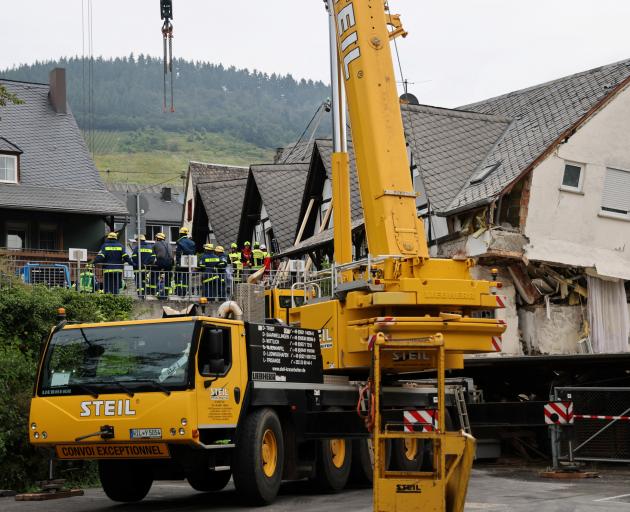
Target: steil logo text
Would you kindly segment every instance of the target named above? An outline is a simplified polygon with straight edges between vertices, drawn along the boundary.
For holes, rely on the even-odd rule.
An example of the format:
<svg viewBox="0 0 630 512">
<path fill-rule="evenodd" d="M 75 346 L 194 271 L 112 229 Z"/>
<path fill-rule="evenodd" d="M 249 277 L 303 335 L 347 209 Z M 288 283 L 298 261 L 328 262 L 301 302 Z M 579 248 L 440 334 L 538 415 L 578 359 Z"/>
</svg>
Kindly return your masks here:
<svg viewBox="0 0 630 512">
<path fill-rule="evenodd" d="M 126 399 L 127 400 L 101 400 L 85 401 L 80 403 L 81 410 L 80 415 L 82 417 L 99 416 L 135 416 L 136 412 L 131 406 L 130 400 Z"/>
</svg>

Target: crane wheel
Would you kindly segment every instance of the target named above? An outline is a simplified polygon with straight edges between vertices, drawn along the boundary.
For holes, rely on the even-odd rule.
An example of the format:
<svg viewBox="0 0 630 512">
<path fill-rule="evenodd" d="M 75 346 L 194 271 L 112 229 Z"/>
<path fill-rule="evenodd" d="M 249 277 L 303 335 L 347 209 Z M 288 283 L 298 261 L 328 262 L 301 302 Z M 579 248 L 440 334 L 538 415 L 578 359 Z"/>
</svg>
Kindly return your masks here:
<svg viewBox="0 0 630 512">
<path fill-rule="evenodd" d="M 153 482 L 153 475 L 149 466 L 145 463 L 138 461 L 129 461 L 101 460 L 98 465 L 100 482 L 106 495 L 113 501 L 130 503 L 140 501 L 148 494 Z"/>
<path fill-rule="evenodd" d="M 281 423 L 275 411 L 269 408 L 263 408 L 250 413 L 244 420 L 238 430 L 237 439 L 232 468 L 235 486 L 238 494 L 244 498 L 249 505 L 263 505 L 271 503 L 277 495 L 282 479 L 284 456 L 284 447 Z"/>
<path fill-rule="evenodd" d="M 335 438 L 337 439 L 324 439 L 318 443 L 317 458 L 315 472 L 315 476 L 311 480 L 318 491 L 323 492 L 336 492 L 342 490 L 346 485 L 349 479 L 353 455 L 353 442 L 348 439 Z M 335 407 L 329 410 L 337 410 Z"/>
<path fill-rule="evenodd" d="M 420 471 L 423 464 L 425 448 L 423 440 L 415 439 L 397 439 L 393 441 L 391 449 L 391 466 L 393 470 L 408 471 Z"/>
<path fill-rule="evenodd" d="M 187 476 L 187 480 L 193 489 L 202 492 L 214 492 L 222 490 L 229 483 L 231 476 L 231 471 L 213 471 L 207 470 L 200 473 L 191 474 Z"/>
</svg>

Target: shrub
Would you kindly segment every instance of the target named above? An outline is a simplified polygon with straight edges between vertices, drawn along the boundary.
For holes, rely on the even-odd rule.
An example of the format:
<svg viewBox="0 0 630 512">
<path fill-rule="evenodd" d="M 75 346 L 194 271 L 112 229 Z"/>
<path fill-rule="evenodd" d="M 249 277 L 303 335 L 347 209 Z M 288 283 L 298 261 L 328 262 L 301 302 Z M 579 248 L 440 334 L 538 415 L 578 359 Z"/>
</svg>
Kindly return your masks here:
<svg viewBox="0 0 630 512">
<path fill-rule="evenodd" d="M 32 448 L 28 441 L 28 414 L 41 344 L 56 321 L 57 308 L 65 307 L 69 321 L 92 322 L 129 319 L 132 308 L 132 299 L 128 297 L 98 294 L 82 294 L 66 289 L 49 289 L 37 286 L 31 287 L 17 284 L 10 288 L 0 288 L 0 469 L 0 488 L 22 490 L 29 488 L 35 480 L 46 478 L 48 454 Z M 76 473 L 93 474 L 91 465 Z"/>
</svg>

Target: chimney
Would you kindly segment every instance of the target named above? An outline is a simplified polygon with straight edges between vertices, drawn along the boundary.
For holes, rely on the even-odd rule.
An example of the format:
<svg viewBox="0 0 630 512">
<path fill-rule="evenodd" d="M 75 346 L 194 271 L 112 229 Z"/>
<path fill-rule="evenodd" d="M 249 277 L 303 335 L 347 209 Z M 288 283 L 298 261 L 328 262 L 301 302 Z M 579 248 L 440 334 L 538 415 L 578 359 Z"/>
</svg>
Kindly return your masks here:
<svg viewBox="0 0 630 512">
<path fill-rule="evenodd" d="M 54 68 L 49 75 L 49 83 L 50 85 L 49 98 L 54 111 L 59 114 L 67 114 L 66 81 L 65 68 Z"/>
<path fill-rule="evenodd" d="M 162 187 L 162 192 L 161 196 L 162 200 L 166 202 L 170 202 L 172 199 L 172 189 L 169 187 L 164 187 L 163 189 Z"/>
</svg>

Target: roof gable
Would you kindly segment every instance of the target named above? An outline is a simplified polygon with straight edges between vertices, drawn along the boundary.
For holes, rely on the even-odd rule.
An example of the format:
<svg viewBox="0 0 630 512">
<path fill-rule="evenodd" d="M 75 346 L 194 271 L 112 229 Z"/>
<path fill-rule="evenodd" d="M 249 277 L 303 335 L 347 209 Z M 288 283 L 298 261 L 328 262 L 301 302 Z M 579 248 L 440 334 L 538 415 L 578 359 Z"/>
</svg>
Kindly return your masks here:
<svg viewBox="0 0 630 512">
<path fill-rule="evenodd" d="M 0 79 L 0 83 L 25 102 L 17 105 L 9 104 L 2 108 L 0 119 L 0 136 L 23 152 L 20 157 L 20 184 L 0 184 L 0 205 L 18 209 L 30 209 L 81 212 L 97 214 L 127 214 L 127 209 L 120 201 L 107 191 L 89 154 L 82 136 L 71 112 L 61 115 L 54 111 L 48 99 L 49 85 L 9 81 Z"/>
<path fill-rule="evenodd" d="M 461 107 L 460 109 L 482 113 L 508 116 L 514 120 L 501 141 L 486 158 L 486 165 L 501 163 L 498 169 L 481 182 L 464 187 L 450 203 L 447 210 L 451 212 L 490 202 L 525 172 L 557 142 L 570 135 L 572 130 L 587 119 L 626 86 L 630 79 L 630 59 L 575 74 L 532 87 Z"/>
<path fill-rule="evenodd" d="M 239 224 L 241 219 L 240 214 L 244 200 L 247 181 L 247 175 L 244 177 L 199 184 L 197 190 L 200 196 L 210 224 L 218 243 L 227 246 L 238 239 Z"/>
<path fill-rule="evenodd" d="M 270 220 L 274 235 L 278 243 L 280 251 L 284 250 L 293 245 L 296 229 L 299 219 L 301 201 L 308 173 L 309 165 L 305 163 L 288 164 L 251 165 L 252 176 Z"/>
</svg>

